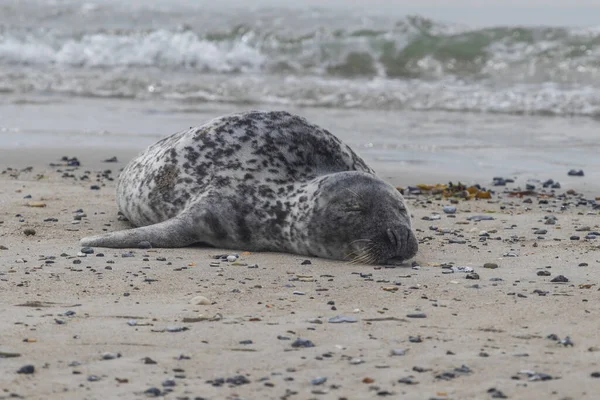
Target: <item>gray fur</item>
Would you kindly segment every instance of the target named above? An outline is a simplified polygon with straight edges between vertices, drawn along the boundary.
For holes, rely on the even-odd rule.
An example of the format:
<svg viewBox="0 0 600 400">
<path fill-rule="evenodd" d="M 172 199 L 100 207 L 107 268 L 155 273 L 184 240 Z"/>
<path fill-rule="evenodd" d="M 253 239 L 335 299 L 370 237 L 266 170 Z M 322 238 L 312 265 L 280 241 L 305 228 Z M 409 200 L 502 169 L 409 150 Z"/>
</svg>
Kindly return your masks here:
<svg viewBox="0 0 600 400">
<path fill-rule="evenodd" d="M 200 242 L 217 247 L 257 251 L 280 251 L 336 259 L 353 259 L 360 262 L 381 263 L 393 258 L 409 259 L 417 253 L 417 241 L 411 230 L 411 222 L 402 197 L 395 188 L 378 178 L 362 159 L 332 134 L 300 117 L 284 112 L 265 112 L 253 111 L 220 117 L 201 126 L 177 133 L 154 144 L 127 165 L 120 176 L 117 191 L 118 208 L 138 228 L 81 239 L 82 246 L 115 247 L 136 247 L 141 241 L 148 241 L 155 247 L 181 247 Z"/>
</svg>

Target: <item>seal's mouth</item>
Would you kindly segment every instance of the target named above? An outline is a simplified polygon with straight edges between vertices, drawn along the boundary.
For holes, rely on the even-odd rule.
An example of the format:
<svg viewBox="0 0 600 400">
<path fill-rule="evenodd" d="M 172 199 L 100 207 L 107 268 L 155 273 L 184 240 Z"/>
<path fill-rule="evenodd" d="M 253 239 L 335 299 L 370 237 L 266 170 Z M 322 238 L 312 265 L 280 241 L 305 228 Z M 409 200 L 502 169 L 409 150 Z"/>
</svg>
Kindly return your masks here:
<svg viewBox="0 0 600 400">
<path fill-rule="evenodd" d="M 365 239 L 354 240 L 349 247 L 350 250 L 346 257 L 351 263 L 402 265 L 408 260 L 416 255 L 418 246 L 416 238 L 410 229 L 396 229 L 388 228 L 377 240 Z"/>
</svg>

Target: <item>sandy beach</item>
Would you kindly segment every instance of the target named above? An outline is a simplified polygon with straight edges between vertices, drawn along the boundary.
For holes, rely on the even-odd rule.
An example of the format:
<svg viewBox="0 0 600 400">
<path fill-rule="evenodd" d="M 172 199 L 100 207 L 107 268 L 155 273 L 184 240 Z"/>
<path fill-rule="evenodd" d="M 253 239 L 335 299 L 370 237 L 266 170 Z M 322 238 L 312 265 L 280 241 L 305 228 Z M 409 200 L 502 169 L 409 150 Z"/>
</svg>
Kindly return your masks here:
<svg viewBox="0 0 600 400">
<path fill-rule="evenodd" d="M 118 154 L 119 163 L 101 163 L 117 153 L 97 150 L 78 154 L 82 167 L 48 167 L 59 160 L 58 154 L 22 152 L 0 166 L 0 392 L 0 398 L 53 399 L 88 399 L 165 397 L 177 399 L 355 399 L 378 398 L 437 399 L 596 399 L 600 381 L 598 321 L 599 316 L 598 249 L 595 231 L 599 231 L 600 217 L 588 201 L 600 194 L 591 190 L 578 195 L 576 180 L 552 192 L 538 184 L 531 195 L 511 196 L 508 191 L 525 190 L 525 180 L 493 188 L 491 178 L 478 183 L 495 191 L 490 199 L 455 200 L 456 214 L 445 214 L 442 209 L 453 200 L 427 191 L 406 195 L 421 248 L 417 257 L 401 266 L 359 265 L 293 255 L 195 247 L 180 249 L 99 249 L 82 257 L 78 243 L 80 237 L 129 227 L 117 218 L 114 177 L 131 155 Z M 397 171 L 395 184 L 405 186 L 438 181 Z M 215 260 L 214 255 L 239 254 L 237 262 Z M 469 216 L 492 216 L 492 220 L 473 221 Z"/>
</svg>

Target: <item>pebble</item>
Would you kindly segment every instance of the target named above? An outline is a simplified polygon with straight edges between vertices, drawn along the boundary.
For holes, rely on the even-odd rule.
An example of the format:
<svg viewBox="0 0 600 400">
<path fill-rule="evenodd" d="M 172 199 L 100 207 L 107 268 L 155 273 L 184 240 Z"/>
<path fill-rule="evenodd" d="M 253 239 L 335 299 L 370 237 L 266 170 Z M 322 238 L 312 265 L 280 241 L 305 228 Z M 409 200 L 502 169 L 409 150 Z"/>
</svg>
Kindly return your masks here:
<svg viewBox="0 0 600 400">
<path fill-rule="evenodd" d="M 358 321 L 357 317 L 349 316 L 338 315 L 330 318 L 328 320 L 329 323 L 354 323 Z"/>
<path fill-rule="evenodd" d="M 487 215 L 475 215 L 467 218 L 467 220 L 474 221 L 493 220 L 495 219 L 491 216 Z"/>
<path fill-rule="evenodd" d="M 308 260 L 303 260 L 301 263 L 301 265 L 311 265 L 312 263 L 311 261 L 307 259 Z"/>
<path fill-rule="evenodd" d="M 130 257 L 134 257 L 134 253 L 130 251 L 128 252 L 123 253 L 122 252 L 121 257 L 126 258 Z"/>
<path fill-rule="evenodd" d="M 102 359 L 105 360 L 111 360 L 122 357 L 120 353 L 115 353 L 105 352 L 104 354 L 103 352 Z"/>
<path fill-rule="evenodd" d="M 572 169 L 568 171 L 568 176 L 584 176 L 584 171 L 582 170 L 578 170 Z"/>
<path fill-rule="evenodd" d="M 393 356 L 405 356 L 408 351 L 408 349 L 392 349 L 390 355 Z"/>
<path fill-rule="evenodd" d="M 320 385 L 326 382 L 327 381 L 327 377 L 318 377 L 313 379 L 309 382 L 313 385 Z"/>
<path fill-rule="evenodd" d="M 94 249 L 90 247 L 83 247 L 82 249 L 81 247 L 80 253 L 87 254 L 92 254 L 94 253 Z"/>
<path fill-rule="evenodd" d="M 194 305 L 210 305 L 211 303 L 209 299 L 203 296 L 196 296 L 190 300 L 190 303 Z"/>
<path fill-rule="evenodd" d="M 162 386 L 165 387 L 172 387 L 176 386 L 176 382 L 175 379 L 171 378 L 169 378 L 162 382 Z"/>
<path fill-rule="evenodd" d="M 101 380 L 99 379 L 101 378 L 96 375 L 90 375 L 87 377 L 87 381 L 91 382 L 95 382 Z"/>
<path fill-rule="evenodd" d="M 534 234 L 539 235 L 543 235 L 547 234 L 548 231 L 545 229 L 539 229 L 535 231 L 534 230 Z"/>
<path fill-rule="evenodd" d="M 189 328 L 184 327 L 180 326 L 168 326 L 166 329 L 167 332 L 180 332 L 188 330 Z"/>
<path fill-rule="evenodd" d="M 424 313 L 420 312 L 416 313 L 410 313 L 406 315 L 409 318 L 425 318 L 428 316 Z"/>
<path fill-rule="evenodd" d="M 483 266 L 483 268 L 490 269 L 495 269 L 499 268 L 498 264 L 494 263 L 485 263 Z"/>
<path fill-rule="evenodd" d="M 570 282 L 569 281 L 569 279 L 563 275 L 558 275 L 549 282 L 562 283 Z"/>
<path fill-rule="evenodd" d="M 409 336 L 408 340 L 412 343 L 422 343 L 423 340 L 422 340 L 421 336 Z"/>
<path fill-rule="evenodd" d="M 314 343 L 311 341 L 307 339 L 298 338 L 293 342 L 291 343 L 291 347 L 296 348 L 306 348 L 315 347 Z"/>
<path fill-rule="evenodd" d="M 36 231 L 34 229 L 29 228 L 27 229 L 26 229 L 22 232 L 27 236 L 32 236 L 36 234 Z"/>
<path fill-rule="evenodd" d="M 537 272 L 537 276 L 550 276 L 551 274 L 551 272 L 550 271 L 542 270 Z"/>
<path fill-rule="evenodd" d="M 29 364 L 23 366 L 18 370 L 17 371 L 18 374 L 32 374 L 35 372 L 35 368 L 34 365 Z"/>
<path fill-rule="evenodd" d="M 226 259 L 227 259 L 228 262 L 232 262 L 236 261 L 238 257 L 237 257 L 234 255 L 228 255 Z"/>
<path fill-rule="evenodd" d="M 473 272 L 474 273 L 469 273 L 466 275 L 466 279 L 477 280 L 481 279 L 480 278 L 478 274 Z"/>
<path fill-rule="evenodd" d="M 447 214 L 455 214 L 457 210 L 456 206 L 444 206 L 443 208 L 443 212 Z"/>
<path fill-rule="evenodd" d="M 157 397 L 161 395 L 161 390 L 155 387 L 151 387 L 144 391 L 144 395 L 145 394 L 150 397 Z"/>
</svg>

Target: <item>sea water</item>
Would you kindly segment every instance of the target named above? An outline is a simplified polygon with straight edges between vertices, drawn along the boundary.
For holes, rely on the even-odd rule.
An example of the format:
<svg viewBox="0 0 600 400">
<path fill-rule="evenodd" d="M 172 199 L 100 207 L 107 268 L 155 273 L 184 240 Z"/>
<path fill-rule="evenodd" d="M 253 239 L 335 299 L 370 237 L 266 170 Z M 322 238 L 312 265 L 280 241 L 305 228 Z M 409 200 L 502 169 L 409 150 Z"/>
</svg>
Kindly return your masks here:
<svg viewBox="0 0 600 400">
<path fill-rule="evenodd" d="M 139 1 L 3 0 L 0 4 L 0 149 L 6 151 L 21 148 L 122 148 L 141 149 L 164 136 L 226 113 L 252 109 L 285 109 L 305 116 L 339 136 L 378 169 L 394 176 L 406 170 L 436 172 L 452 177 L 490 177 L 500 174 L 560 179 L 570 168 L 582 168 L 590 175 L 598 171 L 600 96 L 600 28 L 579 23 L 572 14 L 567 26 L 531 20 L 528 24 L 512 24 L 510 14 L 497 21 L 489 17 L 476 24 L 448 11 L 456 20 L 431 19 L 425 15 L 407 15 L 407 10 L 384 1 L 343 3 L 338 1 L 278 2 Z M 582 11 L 580 20 L 585 22 L 587 13 Z"/>
</svg>

